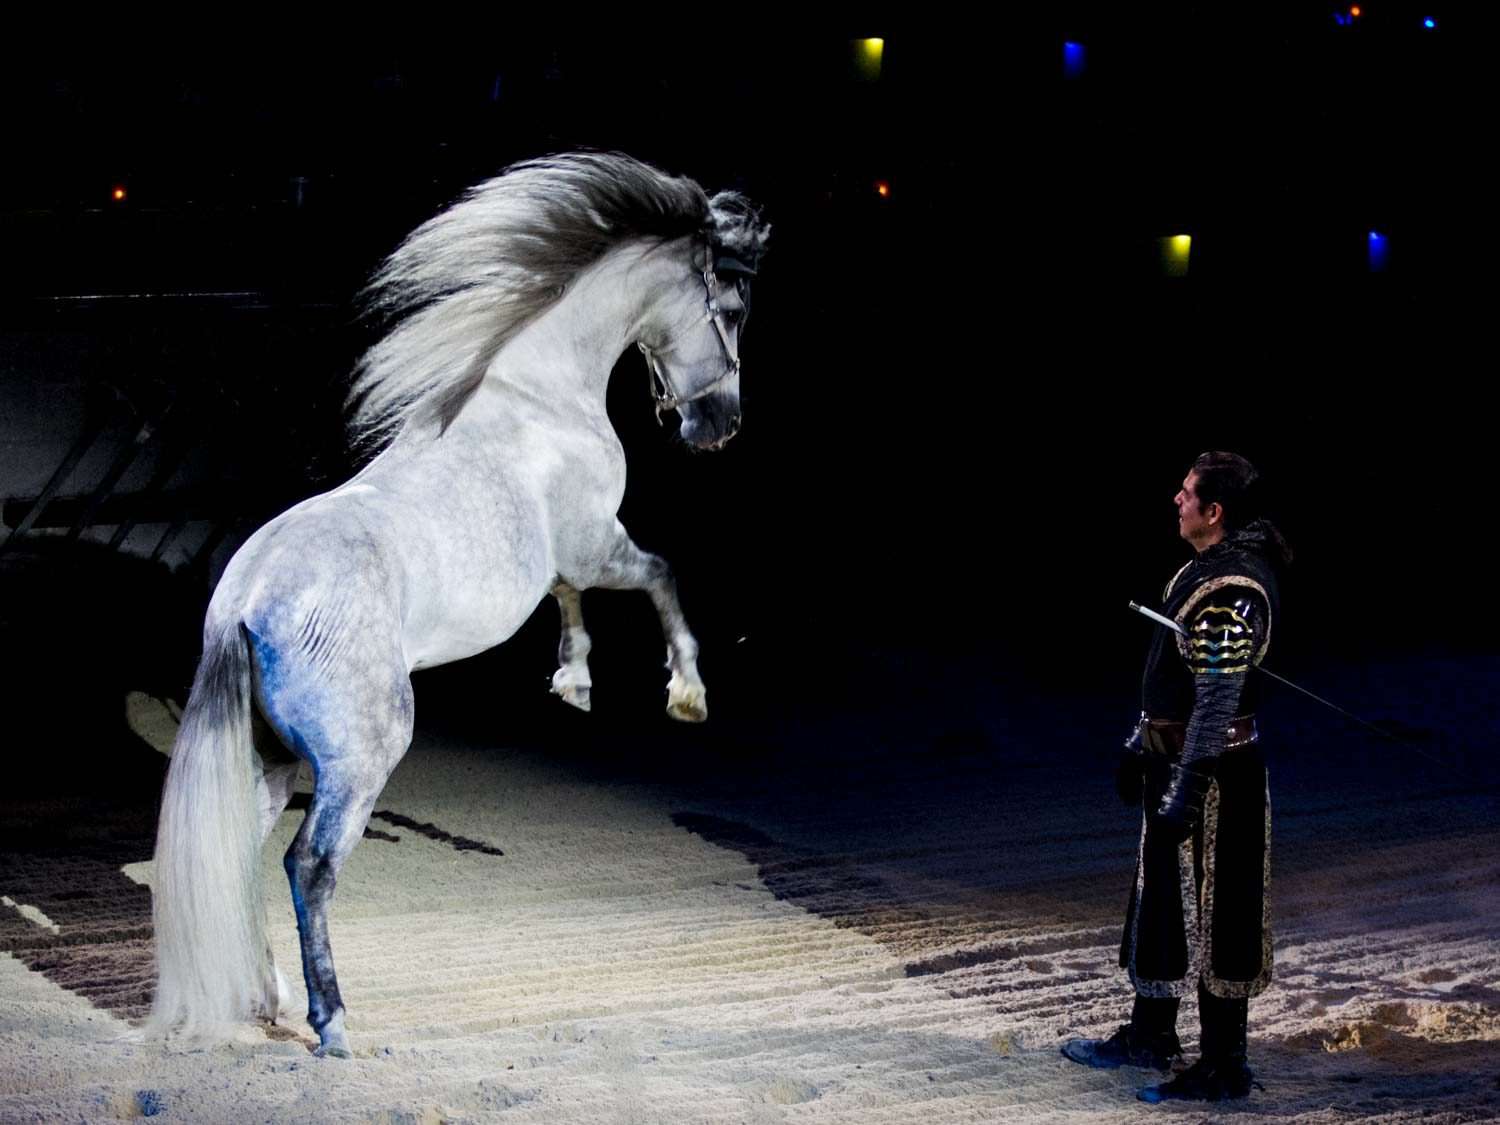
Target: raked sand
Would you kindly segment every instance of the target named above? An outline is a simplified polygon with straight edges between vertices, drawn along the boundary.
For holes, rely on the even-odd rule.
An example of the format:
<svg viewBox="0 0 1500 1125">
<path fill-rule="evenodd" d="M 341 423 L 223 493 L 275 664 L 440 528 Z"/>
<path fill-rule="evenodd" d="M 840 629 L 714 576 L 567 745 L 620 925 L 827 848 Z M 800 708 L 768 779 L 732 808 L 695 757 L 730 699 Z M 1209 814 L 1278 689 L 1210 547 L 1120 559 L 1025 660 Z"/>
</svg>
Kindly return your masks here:
<svg viewBox="0 0 1500 1125">
<path fill-rule="evenodd" d="M 165 1121 L 922 1122 L 1202 1120 L 1203 1107 L 1143 1107 L 1133 1097 L 1141 1072 L 1087 1072 L 1058 1055 L 1062 1037 L 1111 1031 L 1129 1002 L 1115 959 L 1133 829 L 1099 782 L 1081 802 L 1058 801 L 1054 775 L 1020 752 L 1017 767 L 995 772 L 972 750 L 883 758 L 871 739 L 845 790 L 774 756 L 703 784 L 422 732 L 376 807 L 397 813 L 357 848 L 340 878 L 331 928 L 355 1059 L 312 1057 L 313 1034 L 299 1016 L 206 1050 L 129 1041 L 131 1004 L 109 1002 L 106 984 L 46 968 L 73 926 L 5 891 L 10 954 L 0 954 L 0 1121 L 107 1121 L 153 1115 Z M 1494 795 L 1448 792 L 1375 811 L 1356 793 L 1331 802 L 1294 778 L 1278 837 L 1276 982 L 1252 1007 L 1252 1060 L 1265 1087 L 1211 1119 L 1315 1122 L 1500 1120 L 1500 826 L 1488 819 Z M 303 814 L 285 813 L 268 846 L 264 879 L 276 955 L 293 985 L 293 1013 L 305 1012 L 294 926 L 279 859 Z M 502 849 L 498 857 L 402 826 L 411 821 Z M 122 922 L 120 948 L 148 970 L 149 944 Z M 1187 1002 L 1181 1028 L 1193 1042 L 1196 1010 Z M 127 873 L 149 881 L 149 863 Z"/>
</svg>

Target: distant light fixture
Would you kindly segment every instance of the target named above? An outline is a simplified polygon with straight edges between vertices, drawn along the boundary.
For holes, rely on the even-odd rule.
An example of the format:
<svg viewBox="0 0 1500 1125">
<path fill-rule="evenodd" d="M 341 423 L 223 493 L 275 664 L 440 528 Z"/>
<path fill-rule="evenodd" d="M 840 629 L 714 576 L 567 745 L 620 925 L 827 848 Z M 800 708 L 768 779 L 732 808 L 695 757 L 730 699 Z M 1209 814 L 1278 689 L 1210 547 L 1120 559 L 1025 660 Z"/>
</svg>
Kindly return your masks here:
<svg viewBox="0 0 1500 1125">
<path fill-rule="evenodd" d="M 890 187 L 888 183 L 883 181 L 878 181 L 875 186 L 876 193 L 883 198 L 888 198 L 890 195 Z"/>
<path fill-rule="evenodd" d="M 111 198 L 116 202 L 123 202 L 126 198 L 126 191 L 124 187 L 116 185 L 111 192 Z"/>
<path fill-rule="evenodd" d="M 1188 273 L 1192 240 L 1191 236 L 1186 233 L 1160 239 L 1161 260 L 1164 274 L 1173 277 L 1182 277 Z"/>
<path fill-rule="evenodd" d="M 1086 59 L 1084 44 L 1069 41 L 1063 44 L 1063 67 L 1065 77 L 1071 79 L 1080 78 L 1084 72 Z"/>
</svg>

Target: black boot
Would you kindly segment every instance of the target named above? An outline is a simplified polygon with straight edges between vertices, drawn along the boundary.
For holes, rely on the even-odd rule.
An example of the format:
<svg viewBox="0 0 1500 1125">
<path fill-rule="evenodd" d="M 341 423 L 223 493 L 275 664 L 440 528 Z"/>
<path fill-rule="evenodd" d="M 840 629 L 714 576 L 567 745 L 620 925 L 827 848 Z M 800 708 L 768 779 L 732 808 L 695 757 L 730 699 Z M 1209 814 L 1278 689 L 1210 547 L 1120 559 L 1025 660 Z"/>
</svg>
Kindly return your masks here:
<svg viewBox="0 0 1500 1125">
<path fill-rule="evenodd" d="M 1127 1065 L 1167 1071 L 1181 1054 L 1181 1047 L 1174 1029 L 1179 1001 L 1175 998 L 1148 998 L 1137 996 L 1130 1023 L 1120 1027 L 1115 1034 L 1105 1039 L 1070 1039 L 1060 1047 L 1063 1055 L 1072 1061 L 1095 1068 L 1112 1069 Z"/>
<path fill-rule="evenodd" d="M 1169 1082 L 1144 1088 L 1137 1094 L 1141 1100 L 1151 1103 L 1173 1100 L 1216 1101 L 1246 1097 L 1255 1083 L 1247 1061 L 1247 1027 L 1248 1001 L 1244 999 L 1220 999 L 1200 986 L 1199 995 L 1202 1026 L 1201 1059 Z"/>
</svg>

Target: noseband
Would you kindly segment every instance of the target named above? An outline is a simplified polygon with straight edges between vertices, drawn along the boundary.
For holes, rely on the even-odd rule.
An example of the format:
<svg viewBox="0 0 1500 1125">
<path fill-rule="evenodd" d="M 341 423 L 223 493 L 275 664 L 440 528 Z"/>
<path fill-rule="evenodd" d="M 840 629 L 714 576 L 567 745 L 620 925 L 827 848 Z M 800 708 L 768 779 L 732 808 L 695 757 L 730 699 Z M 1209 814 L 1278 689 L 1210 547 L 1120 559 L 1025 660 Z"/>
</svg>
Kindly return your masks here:
<svg viewBox="0 0 1500 1125">
<path fill-rule="evenodd" d="M 713 395 L 727 381 L 740 375 L 741 362 L 736 349 L 732 346 L 718 298 L 723 287 L 716 270 L 715 252 L 711 244 L 705 248 L 706 260 L 700 277 L 706 289 L 705 305 L 707 318 L 716 331 L 726 362 L 726 369 L 719 377 L 688 395 L 679 395 L 672 385 L 669 373 L 659 364 L 654 350 L 642 341 L 637 341 L 637 346 L 646 357 L 650 390 L 655 401 L 655 414 L 660 426 L 662 413 Z M 751 276 L 755 271 L 734 259 L 725 257 L 724 264 L 726 271 Z"/>
</svg>

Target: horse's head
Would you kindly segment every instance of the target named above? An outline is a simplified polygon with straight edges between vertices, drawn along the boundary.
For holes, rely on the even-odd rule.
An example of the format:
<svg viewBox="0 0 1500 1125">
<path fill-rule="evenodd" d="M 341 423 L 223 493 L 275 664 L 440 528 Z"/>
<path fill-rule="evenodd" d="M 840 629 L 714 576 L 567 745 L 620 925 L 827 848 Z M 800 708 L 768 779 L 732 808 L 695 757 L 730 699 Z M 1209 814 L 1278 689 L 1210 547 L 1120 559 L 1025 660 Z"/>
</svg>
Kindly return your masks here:
<svg viewBox="0 0 1500 1125">
<path fill-rule="evenodd" d="M 749 313 L 750 284 L 769 229 L 750 205 L 734 193 L 722 193 L 711 200 L 713 225 L 704 238 L 689 240 L 691 261 L 665 303 L 654 327 L 644 333 L 639 345 L 646 358 L 658 416 L 665 410 L 677 410 L 681 419 L 680 437 L 697 449 L 721 449 L 741 426 L 739 337 Z"/>
</svg>

